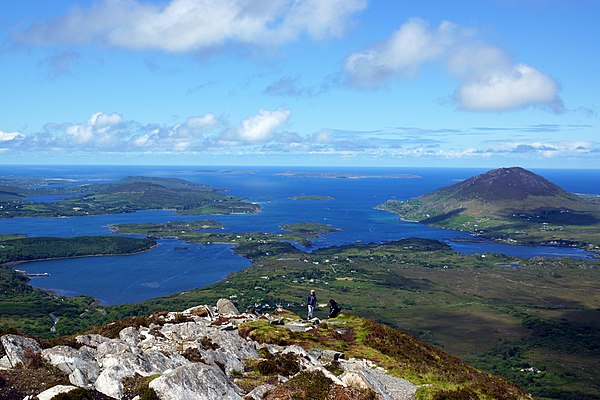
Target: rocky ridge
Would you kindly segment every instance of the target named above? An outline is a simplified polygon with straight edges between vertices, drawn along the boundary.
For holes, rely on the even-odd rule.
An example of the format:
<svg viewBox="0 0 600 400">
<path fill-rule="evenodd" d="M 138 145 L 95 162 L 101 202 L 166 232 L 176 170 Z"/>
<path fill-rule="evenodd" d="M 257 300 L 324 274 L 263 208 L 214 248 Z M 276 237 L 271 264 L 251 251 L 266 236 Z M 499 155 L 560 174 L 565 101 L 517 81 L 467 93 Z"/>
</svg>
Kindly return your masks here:
<svg viewBox="0 0 600 400">
<path fill-rule="evenodd" d="M 89 398 L 184 400 L 205 399 L 282 399 L 294 389 L 294 381 L 325 381 L 329 392 L 338 394 L 333 398 L 362 399 L 414 399 L 417 386 L 407 381 L 390 375 L 382 368 L 369 360 L 351 358 L 346 360 L 342 352 L 325 349 L 306 350 L 298 345 L 280 345 L 258 342 L 238 328 L 242 324 L 259 322 L 296 332 L 311 330 L 317 321 L 306 322 L 283 314 L 278 316 L 240 313 L 229 300 L 220 299 L 216 307 L 203 305 L 191 308 L 180 313 L 171 312 L 155 316 L 149 324 L 124 327 L 114 339 L 94 332 L 75 337 L 73 343 L 44 348 L 33 339 L 11 334 L 2 336 L 0 340 L 4 351 L 0 361 L 0 370 L 12 371 L 31 367 L 35 362 L 49 364 L 62 372 L 65 382 L 59 385 L 39 385 L 36 392 L 21 393 L 25 399 L 51 399 L 59 393 L 81 391 Z M 143 382 L 142 389 L 131 390 L 133 381 Z"/>
</svg>

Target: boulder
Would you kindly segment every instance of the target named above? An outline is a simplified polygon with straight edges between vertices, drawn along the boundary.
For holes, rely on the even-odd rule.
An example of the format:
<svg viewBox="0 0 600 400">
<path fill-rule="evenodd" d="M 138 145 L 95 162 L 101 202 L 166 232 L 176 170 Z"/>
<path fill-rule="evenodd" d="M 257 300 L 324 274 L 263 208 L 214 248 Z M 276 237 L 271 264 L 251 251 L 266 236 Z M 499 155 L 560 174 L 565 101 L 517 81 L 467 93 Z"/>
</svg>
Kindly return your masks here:
<svg viewBox="0 0 600 400">
<path fill-rule="evenodd" d="M 91 387 L 98 377 L 100 373 L 100 368 L 95 358 L 96 354 L 95 349 L 85 346 L 78 350 L 67 346 L 54 346 L 56 347 L 42 350 L 42 357 L 50 363 L 69 375 L 69 381 L 74 385 L 81 387 L 87 388 Z"/>
<path fill-rule="evenodd" d="M 304 369 L 311 368 L 315 366 L 321 366 L 322 364 L 320 361 L 307 351 L 301 347 L 296 345 L 291 345 L 284 348 L 281 351 L 283 354 L 292 353 L 297 356 L 297 361 L 301 368 Z"/>
<path fill-rule="evenodd" d="M 135 371 L 131 368 L 115 365 L 110 367 L 103 369 L 101 373 L 94 384 L 96 390 L 106 395 L 117 399 L 121 399 L 123 395 L 123 388 L 122 379 L 126 377 L 135 375 Z"/>
<path fill-rule="evenodd" d="M 410 382 L 390 375 L 378 368 L 374 368 L 366 362 L 356 360 L 352 362 L 343 362 L 342 365 L 346 371 L 338 378 L 348 386 L 372 389 L 380 400 L 394 400 L 399 399 L 412 400 L 416 399 L 415 395 L 417 386 Z"/>
<path fill-rule="evenodd" d="M 217 311 L 219 314 L 226 315 L 240 315 L 240 313 L 236 307 L 231 300 L 222 298 L 218 300 L 216 305 Z"/>
<path fill-rule="evenodd" d="M 75 338 L 76 342 L 83 345 L 89 346 L 95 348 L 100 344 L 112 340 L 110 339 L 98 334 L 87 334 L 85 335 L 80 335 Z"/>
<path fill-rule="evenodd" d="M 244 396 L 244 400 L 262 400 L 268 391 L 269 391 L 277 387 L 271 384 L 263 384 L 255 388 Z"/>
<path fill-rule="evenodd" d="M 229 382 L 225 374 L 215 366 L 199 363 L 195 363 L 180 367 L 172 371 L 166 373 L 162 376 L 150 382 L 149 387 L 153 389 L 157 393 L 161 400 L 212 400 L 216 399 L 231 400 L 243 400 L 238 393 L 239 389 Z"/>
<path fill-rule="evenodd" d="M 195 306 L 187 309 L 182 312 L 182 314 L 187 315 L 189 315 L 201 317 L 209 319 L 213 319 L 214 317 L 213 313 L 210 308 L 210 307 L 205 305 L 201 305 L 199 306 Z"/>
<path fill-rule="evenodd" d="M 131 345 L 137 346 L 140 341 L 140 332 L 134 327 L 127 327 L 125 328 L 119 332 L 119 338 L 125 342 Z"/>
<path fill-rule="evenodd" d="M 161 333 L 168 339 L 172 341 L 179 342 L 184 349 L 191 348 L 196 348 L 202 351 L 203 357 L 206 362 L 224 365 L 227 374 L 231 374 L 235 371 L 243 370 L 243 361 L 249 358 L 258 358 L 255 342 L 248 341 L 243 338 L 236 332 L 230 332 L 224 331 L 217 327 L 188 322 L 179 324 L 167 324 L 161 329 Z M 206 346 L 206 340 L 210 341 L 210 346 Z"/>
<path fill-rule="evenodd" d="M 77 388 L 75 386 L 67 385 L 57 385 L 44 391 L 37 395 L 37 399 L 42 400 L 50 400 L 55 396 L 61 393 L 67 393 Z"/>
<path fill-rule="evenodd" d="M 0 364 L 13 368 L 20 364 L 25 365 L 27 364 L 28 358 L 36 354 L 39 354 L 42 350 L 38 342 L 33 339 L 11 334 L 1 336 L 0 340 L 7 356 Z"/>
</svg>

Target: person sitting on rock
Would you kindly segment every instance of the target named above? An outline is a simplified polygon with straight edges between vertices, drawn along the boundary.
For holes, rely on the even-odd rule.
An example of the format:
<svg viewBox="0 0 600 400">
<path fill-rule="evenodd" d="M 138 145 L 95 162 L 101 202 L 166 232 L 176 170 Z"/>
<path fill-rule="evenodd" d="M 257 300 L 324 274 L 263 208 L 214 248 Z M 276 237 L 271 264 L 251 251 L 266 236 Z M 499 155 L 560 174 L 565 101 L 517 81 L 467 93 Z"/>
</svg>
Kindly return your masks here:
<svg viewBox="0 0 600 400">
<path fill-rule="evenodd" d="M 336 300 L 330 299 L 329 302 L 329 307 L 330 309 L 329 313 L 328 318 L 333 318 L 337 317 L 340 313 L 341 312 L 341 308 L 337 302 L 334 301 Z"/>
</svg>

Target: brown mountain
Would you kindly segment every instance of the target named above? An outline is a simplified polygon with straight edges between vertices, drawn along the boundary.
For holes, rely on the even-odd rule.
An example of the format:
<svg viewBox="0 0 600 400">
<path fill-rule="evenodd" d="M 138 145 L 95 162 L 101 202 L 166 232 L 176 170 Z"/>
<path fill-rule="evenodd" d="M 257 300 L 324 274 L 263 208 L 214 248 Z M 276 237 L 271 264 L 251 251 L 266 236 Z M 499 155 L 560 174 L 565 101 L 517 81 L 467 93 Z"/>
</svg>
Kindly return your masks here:
<svg viewBox="0 0 600 400">
<path fill-rule="evenodd" d="M 520 167 L 512 167 L 495 169 L 450 186 L 437 190 L 431 194 L 454 196 L 458 200 L 479 199 L 483 201 L 492 202 L 511 200 L 523 200 L 530 196 L 541 196 L 567 198 L 572 200 L 577 198 L 541 176 Z"/>
</svg>

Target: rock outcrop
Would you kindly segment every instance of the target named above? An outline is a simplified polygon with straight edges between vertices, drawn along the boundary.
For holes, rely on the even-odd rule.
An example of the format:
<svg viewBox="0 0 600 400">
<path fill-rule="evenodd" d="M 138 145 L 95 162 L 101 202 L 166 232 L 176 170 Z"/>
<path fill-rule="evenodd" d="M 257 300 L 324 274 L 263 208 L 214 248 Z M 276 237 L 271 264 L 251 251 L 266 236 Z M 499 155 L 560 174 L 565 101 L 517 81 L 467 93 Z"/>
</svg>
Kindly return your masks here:
<svg viewBox="0 0 600 400">
<path fill-rule="evenodd" d="M 229 300 L 220 300 L 216 307 L 200 306 L 178 313 L 168 313 L 152 319 L 147 326 L 129 326 L 119 332 L 118 337 L 110 338 L 95 334 L 80 335 L 76 339 L 79 348 L 62 345 L 42 350 L 35 340 L 14 335 L 6 335 L 0 338 L 6 354 L 1 361 L 4 368 L 9 369 L 26 363 L 27 357 L 36 354 L 68 376 L 68 380 L 74 386 L 62 386 L 49 389 L 38 395 L 39 399 L 78 387 L 99 392 L 114 399 L 129 399 L 128 386 L 131 379 L 145 380 L 147 390 L 153 390 L 161 400 L 263 399 L 273 389 L 302 372 L 318 372 L 334 385 L 341 387 L 355 387 L 373 390 L 380 399 L 413 399 L 416 387 L 409 382 L 389 376 L 381 369 L 363 360 L 345 360 L 343 353 L 329 350 L 308 350 L 296 345 L 285 346 L 270 344 L 260 344 L 249 337 L 241 337 L 236 328 L 246 322 L 254 323 L 266 320 L 266 325 L 287 329 L 281 316 L 273 318 L 267 315 L 241 314 Z M 271 380 L 261 384 L 243 385 L 240 380 L 249 364 L 255 367 L 264 363 L 277 371 Z M 312 325 L 295 320 L 290 325 L 297 331 L 312 329 Z M 324 367 L 334 363 L 344 371 L 335 375 Z M 290 363 L 294 366 L 285 372 L 279 364 Z"/>
<path fill-rule="evenodd" d="M 28 361 L 42 350 L 40 346 L 34 339 L 22 337 L 17 335 L 9 334 L 1 337 L 0 340 L 6 354 L 0 361 L 0 367 L 5 369 L 18 367 L 19 365 L 23 366 L 27 364 Z"/>
</svg>

